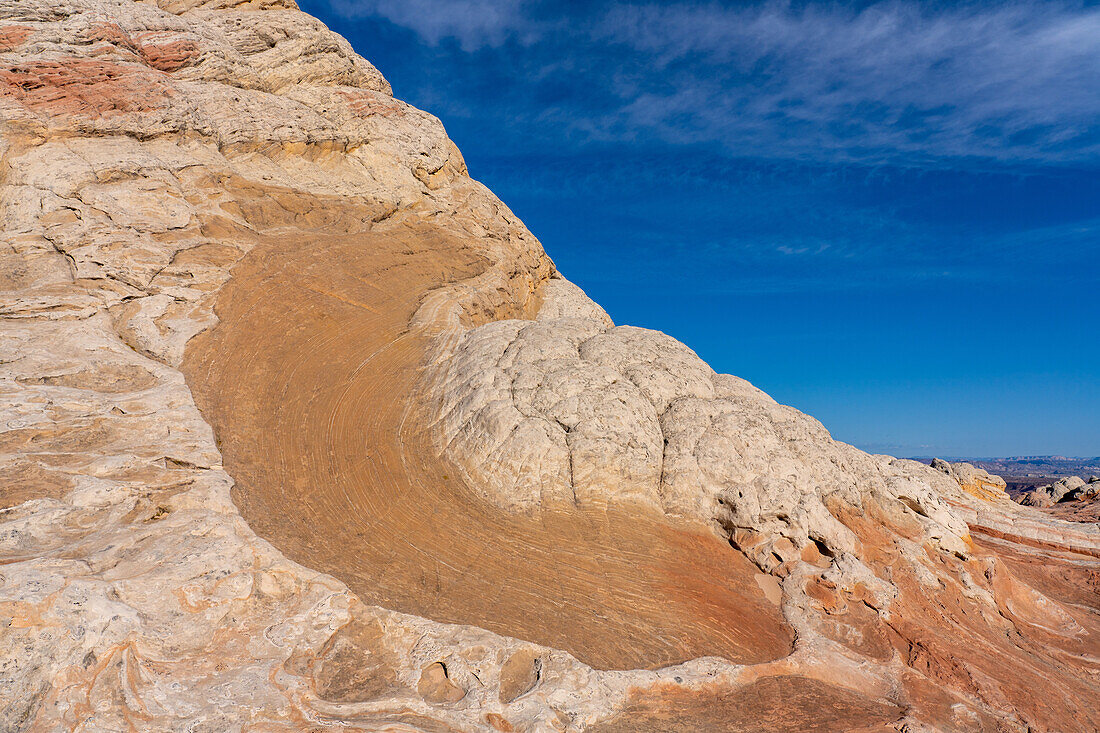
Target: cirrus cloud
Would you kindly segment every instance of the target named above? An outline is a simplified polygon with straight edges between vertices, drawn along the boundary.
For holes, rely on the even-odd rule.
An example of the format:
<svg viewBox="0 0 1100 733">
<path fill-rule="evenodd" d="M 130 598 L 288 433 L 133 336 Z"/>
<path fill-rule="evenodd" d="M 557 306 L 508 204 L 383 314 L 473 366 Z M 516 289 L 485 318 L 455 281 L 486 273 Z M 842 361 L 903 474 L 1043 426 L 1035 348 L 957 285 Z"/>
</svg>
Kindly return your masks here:
<svg viewBox="0 0 1100 733">
<path fill-rule="evenodd" d="M 1084 5 L 1030 2 L 935 7 L 898 0 L 851 8 L 833 4 L 764 3 L 746 6 L 688 2 L 598 5 L 515 0 L 333 0 L 333 8 L 346 15 L 377 17 L 415 32 L 436 49 L 441 63 L 460 63 L 448 54 L 482 58 L 499 77 L 513 71 L 520 99 L 488 101 L 480 110 L 532 126 L 550 120 L 567 134 L 599 142 L 652 138 L 671 143 L 711 143 L 732 154 L 813 160 L 904 161 L 918 164 L 929 157 L 1096 164 L 1100 152 L 1100 9 Z M 447 106 L 447 89 L 436 89 L 432 100 Z M 453 90 L 456 106 L 469 102 L 463 90 Z"/>
</svg>

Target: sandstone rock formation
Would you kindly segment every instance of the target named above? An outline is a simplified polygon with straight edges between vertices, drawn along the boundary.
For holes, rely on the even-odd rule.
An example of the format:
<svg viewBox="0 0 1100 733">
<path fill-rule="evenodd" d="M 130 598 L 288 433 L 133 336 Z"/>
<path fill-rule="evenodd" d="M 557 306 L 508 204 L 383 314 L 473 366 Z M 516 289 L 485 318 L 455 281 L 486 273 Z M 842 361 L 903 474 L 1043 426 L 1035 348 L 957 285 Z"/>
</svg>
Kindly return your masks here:
<svg viewBox="0 0 1100 733">
<path fill-rule="evenodd" d="M 1022 495 L 1020 499 L 1020 503 L 1028 506 L 1049 507 L 1057 503 L 1070 498 L 1074 499 L 1078 498 L 1078 494 L 1084 494 L 1080 490 L 1086 486 L 1086 482 L 1078 476 L 1061 479 L 1051 484 L 1034 489 Z"/>
<path fill-rule="evenodd" d="M 1009 501 L 989 474 L 864 454 L 742 380 L 713 371 L 685 346 L 654 331 L 618 325 L 557 271 L 539 243 L 499 200 L 472 178 L 438 120 L 395 99 L 383 77 L 338 36 L 285 0 L 0 0 L 0 337 L 0 730 L 406 730 L 437 731 L 1077 730 L 1097 728 L 1100 529 L 1060 521 Z"/>
<path fill-rule="evenodd" d="M 1092 476 L 1088 481 L 1076 476 L 1070 476 L 1044 486 L 1037 487 L 1019 496 L 1020 504 L 1047 510 L 1051 515 L 1071 521 L 1088 522 L 1100 522 L 1100 477 Z"/>
<path fill-rule="evenodd" d="M 1087 482 L 1082 479 L 1078 485 L 1063 495 L 1063 500 L 1076 501 L 1088 501 L 1100 498 L 1100 476 L 1091 476 Z"/>
<path fill-rule="evenodd" d="M 964 491 L 980 499 L 989 500 L 1009 498 L 1006 492 L 1006 483 L 1003 478 L 990 474 L 986 471 L 969 463 L 963 462 L 950 463 L 941 459 L 937 458 L 932 460 L 931 467 L 946 474 L 956 480 Z"/>
</svg>

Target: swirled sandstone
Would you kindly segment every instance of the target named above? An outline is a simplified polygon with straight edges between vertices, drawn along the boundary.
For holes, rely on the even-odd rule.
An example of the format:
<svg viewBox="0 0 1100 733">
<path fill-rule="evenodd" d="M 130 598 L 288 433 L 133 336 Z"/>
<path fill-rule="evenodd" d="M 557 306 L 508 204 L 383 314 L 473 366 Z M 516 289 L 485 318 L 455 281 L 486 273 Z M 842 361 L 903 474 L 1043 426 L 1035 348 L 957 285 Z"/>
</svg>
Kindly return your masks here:
<svg viewBox="0 0 1100 733">
<path fill-rule="evenodd" d="M 341 38 L 286 0 L 0 0 L 0 390 L 0 728 L 7 730 L 571 730 L 1056 730 L 1097 726 L 1097 528 L 1054 520 L 988 491 L 975 496 L 959 476 L 838 444 L 821 425 L 734 377 L 717 375 L 685 346 L 657 332 L 613 325 L 602 310 L 560 276 L 536 239 L 493 194 L 473 180 L 438 120 L 394 98 L 387 82 Z"/>
</svg>

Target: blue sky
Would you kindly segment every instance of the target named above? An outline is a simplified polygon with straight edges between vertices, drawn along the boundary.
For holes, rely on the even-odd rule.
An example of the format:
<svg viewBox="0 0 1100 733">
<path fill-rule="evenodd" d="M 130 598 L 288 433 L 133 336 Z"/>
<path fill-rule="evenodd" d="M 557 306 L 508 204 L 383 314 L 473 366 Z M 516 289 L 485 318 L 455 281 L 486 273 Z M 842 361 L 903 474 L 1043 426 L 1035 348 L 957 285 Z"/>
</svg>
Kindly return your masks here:
<svg viewBox="0 0 1100 733">
<path fill-rule="evenodd" d="M 390 79 L 396 95 L 439 116 L 465 155 L 472 175 L 487 184 L 529 225 L 566 276 L 578 283 L 620 322 L 660 329 L 684 341 L 720 371 L 736 374 L 821 420 L 838 438 L 871 450 L 903 455 L 986 456 L 1041 454 L 1100 456 L 1100 7 L 1092 3 L 544 2 L 532 0 L 299 0 L 302 7 L 342 34 Z"/>
</svg>

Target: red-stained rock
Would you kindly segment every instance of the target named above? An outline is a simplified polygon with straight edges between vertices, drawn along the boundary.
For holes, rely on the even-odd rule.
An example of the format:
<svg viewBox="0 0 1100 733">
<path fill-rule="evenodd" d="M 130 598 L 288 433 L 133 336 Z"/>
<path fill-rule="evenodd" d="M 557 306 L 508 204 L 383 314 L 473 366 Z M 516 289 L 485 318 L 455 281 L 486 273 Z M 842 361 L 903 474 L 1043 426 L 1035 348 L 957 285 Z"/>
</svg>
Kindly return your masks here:
<svg viewBox="0 0 1100 733">
<path fill-rule="evenodd" d="M 137 46 L 132 37 L 116 23 L 97 23 L 90 26 L 84 34 L 84 38 L 91 42 L 105 42 L 137 55 Z"/>
<path fill-rule="evenodd" d="M 142 59 L 152 68 L 165 72 L 173 72 L 194 63 L 200 57 L 200 47 L 194 42 L 186 39 L 165 42 L 145 41 L 139 36 L 140 45 L 138 50 Z"/>
<path fill-rule="evenodd" d="M 9 25 L 0 27 L 0 52 L 6 52 L 15 50 L 21 46 L 30 36 L 34 32 L 32 27 L 20 25 Z"/>
<path fill-rule="evenodd" d="M 695 733 L 699 731 L 722 731 L 726 733 L 755 733 L 759 731 L 800 731 L 808 733 L 832 733 L 840 731 L 888 730 L 884 727 L 901 719 L 905 711 L 895 704 L 816 680 L 787 676 L 765 677 L 741 687 L 689 690 L 670 685 L 659 685 L 634 690 L 625 708 L 614 717 L 589 729 L 590 733 Z"/>
<path fill-rule="evenodd" d="M 341 89 L 337 94 L 345 100 L 352 111 L 360 117 L 367 117 L 377 115 L 396 117 L 403 117 L 407 106 L 387 95 L 367 90 L 346 91 Z"/>
<path fill-rule="evenodd" d="M 39 61 L 0 69 L 0 96 L 15 100 L 33 112 L 57 115 L 78 115 L 92 118 L 111 114 L 149 111 L 167 104 L 172 93 L 160 78 L 160 73 L 138 66 L 98 60 L 73 59 L 64 61 Z"/>
</svg>

